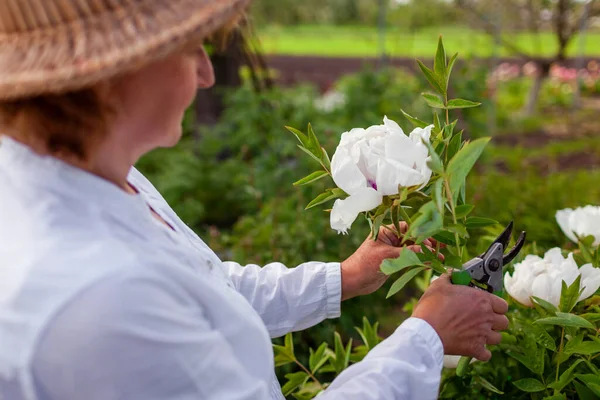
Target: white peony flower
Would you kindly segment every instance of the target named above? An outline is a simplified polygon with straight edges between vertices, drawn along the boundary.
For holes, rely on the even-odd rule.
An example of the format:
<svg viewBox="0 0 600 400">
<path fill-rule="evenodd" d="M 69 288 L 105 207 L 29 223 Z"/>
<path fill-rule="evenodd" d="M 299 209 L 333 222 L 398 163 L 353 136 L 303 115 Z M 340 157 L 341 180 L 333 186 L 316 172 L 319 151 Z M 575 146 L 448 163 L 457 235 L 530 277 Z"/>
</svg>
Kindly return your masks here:
<svg viewBox="0 0 600 400">
<path fill-rule="evenodd" d="M 334 90 L 330 90 L 322 96 L 315 101 L 315 106 L 318 110 L 326 112 L 331 112 L 335 110 L 343 107 L 346 103 L 346 98 L 345 93 Z"/>
<path fill-rule="evenodd" d="M 584 237 L 591 235 L 595 237 L 595 240 L 593 246 L 600 246 L 600 207 L 588 205 L 584 207 L 580 207 L 573 210 L 569 208 L 557 211 L 556 215 L 556 219 L 559 225 L 567 237 L 574 242 L 578 241 L 575 234 Z"/>
<path fill-rule="evenodd" d="M 581 286 L 584 290 L 577 301 L 583 300 L 593 295 L 600 286 L 600 269 L 587 264 L 579 268 L 573 258 L 572 252 L 565 259 L 562 255 L 560 248 L 553 248 L 546 253 L 543 259 L 534 255 L 528 255 L 522 262 L 515 265 L 513 275 L 505 274 L 504 279 L 504 285 L 510 296 L 520 303 L 529 307 L 533 306 L 530 297 L 535 296 L 545 300 L 557 306 L 559 305 L 562 285 L 563 280 L 568 285 L 572 284 L 579 275 L 581 275 Z"/>
<path fill-rule="evenodd" d="M 360 212 L 369 211 L 378 206 L 385 195 L 394 195 L 398 193 L 398 187 L 425 186 L 431 177 L 432 172 L 427 165 L 429 158 L 428 150 L 421 140 L 429 141 L 432 125 L 424 129 L 417 128 L 407 136 L 397 123 L 385 117 L 383 125 L 375 125 L 366 129 L 356 128 L 342 134 L 341 140 L 331 161 L 332 176 L 335 184 L 350 196 L 343 200 L 336 200 L 331 213 L 331 227 L 339 232 L 346 233 Z"/>
<path fill-rule="evenodd" d="M 452 369 L 456 369 L 461 358 L 461 356 L 449 355 L 444 355 L 443 362 L 443 367 L 445 368 Z M 473 358 L 470 362 L 471 364 L 479 360 Z"/>
</svg>

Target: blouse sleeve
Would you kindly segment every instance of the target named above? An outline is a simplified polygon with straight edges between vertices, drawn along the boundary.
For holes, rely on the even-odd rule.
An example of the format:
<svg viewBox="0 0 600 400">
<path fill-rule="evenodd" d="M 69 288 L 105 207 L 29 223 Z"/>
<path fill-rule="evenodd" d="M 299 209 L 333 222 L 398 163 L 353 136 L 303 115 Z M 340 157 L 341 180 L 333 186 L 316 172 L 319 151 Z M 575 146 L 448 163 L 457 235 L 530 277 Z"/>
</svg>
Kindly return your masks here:
<svg viewBox="0 0 600 400">
<path fill-rule="evenodd" d="M 224 262 L 226 270 L 237 290 L 247 299 L 262 318 L 272 337 L 282 336 L 289 332 L 306 329 L 328 318 L 336 318 L 340 316 L 341 300 L 341 278 L 340 263 L 307 262 L 294 268 L 288 268 L 282 263 L 271 263 L 262 267 L 253 264 L 242 266 L 234 262 Z"/>
</svg>

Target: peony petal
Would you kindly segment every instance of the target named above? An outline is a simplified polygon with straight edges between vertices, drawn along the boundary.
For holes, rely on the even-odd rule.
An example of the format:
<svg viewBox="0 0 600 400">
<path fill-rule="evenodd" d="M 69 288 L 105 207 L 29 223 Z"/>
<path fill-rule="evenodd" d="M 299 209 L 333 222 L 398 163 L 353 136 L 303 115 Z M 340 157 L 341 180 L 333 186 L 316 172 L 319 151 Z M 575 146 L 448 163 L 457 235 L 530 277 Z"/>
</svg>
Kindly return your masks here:
<svg viewBox="0 0 600 400">
<path fill-rule="evenodd" d="M 456 369 L 461 358 L 461 356 L 449 355 L 444 355 L 443 362 L 443 367 L 445 368 L 452 369 Z M 470 362 L 471 364 L 477 361 L 474 357 Z"/>
<path fill-rule="evenodd" d="M 336 185 L 347 193 L 351 195 L 360 190 L 367 187 L 367 180 L 366 178 L 351 158 L 348 149 L 339 145 L 331 161 L 332 177 Z"/>
<path fill-rule="evenodd" d="M 600 287 L 600 268 L 596 268 L 591 264 L 584 264 L 579 270 L 581 277 L 581 286 L 583 290 L 579 298 L 579 301 L 585 300 L 593 295 Z"/>
<path fill-rule="evenodd" d="M 405 133 L 404 132 L 400 126 L 394 121 L 390 119 L 386 116 L 384 116 L 383 123 L 384 121 L 384 126 L 387 128 L 390 133 L 400 133 L 404 136 L 406 137 Z"/>
<path fill-rule="evenodd" d="M 431 132 L 434 126 L 430 125 L 424 128 L 415 128 L 409 135 L 410 138 L 413 142 L 421 144 L 423 140 L 429 142 L 430 140 Z"/>
<path fill-rule="evenodd" d="M 383 196 L 374 189 L 365 187 L 345 199 L 337 199 L 334 204 L 330 217 L 330 224 L 332 229 L 345 234 L 357 217 L 360 212 L 369 211 L 381 204 Z"/>
<path fill-rule="evenodd" d="M 556 212 L 555 218 L 561 229 L 568 238 L 574 242 L 577 242 L 577 239 L 572 230 L 570 226 L 570 218 L 573 212 L 573 210 L 569 208 L 561 210 Z"/>
<path fill-rule="evenodd" d="M 421 185 L 426 179 L 420 171 L 415 170 L 393 160 L 385 159 L 380 159 L 378 164 L 376 181 L 377 183 L 377 189 L 384 195 L 394 195 L 398 193 L 398 186 L 407 187 Z"/>
<path fill-rule="evenodd" d="M 581 237 L 585 237 L 590 235 L 595 237 L 593 246 L 597 246 L 600 245 L 600 207 L 588 205 L 589 206 L 581 207 L 574 209 L 566 209 L 557 211 L 556 216 L 556 220 L 563 231 L 572 241 L 577 242 L 576 234 Z"/>
<path fill-rule="evenodd" d="M 531 293 L 524 284 L 523 281 L 519 280 L 515 272 L 512 277 L 508 272 L 504 277 L 504 284 L 505 288 L 508 293 L 513 299 L 526 306 L 532 307 L 533 305 L 530 299 Z M 517 264 L 515 267 L 515 271 L 516 271 Z"/>
</svg>

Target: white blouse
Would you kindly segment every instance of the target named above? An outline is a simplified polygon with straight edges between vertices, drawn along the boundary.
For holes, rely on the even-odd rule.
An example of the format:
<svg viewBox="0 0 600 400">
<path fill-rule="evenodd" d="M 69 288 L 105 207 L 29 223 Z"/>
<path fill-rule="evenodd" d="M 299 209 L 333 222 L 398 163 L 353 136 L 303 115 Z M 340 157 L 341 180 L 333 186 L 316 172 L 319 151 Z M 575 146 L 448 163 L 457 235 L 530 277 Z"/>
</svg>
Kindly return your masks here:
<svg viewBox="0 0 600 400">
<path fill-rule="evenodd" d="M 279 262 L 262 267 L 223 262 L 181 221 L 148 180 L 132 167 L 128 180 L 140 193 L 132 196 L 111 183 L 52 157 L 41 157 L 14 140 L 4 137 L 0 145 L 0 400 L 162 400 L 166 399 L 193 400 L 284 399 L 275 376 L 270 338 L 303 329 L 340 314 L 341 280 L 339 263 L 308 262 L 290 270 Z M 342 373 L 318 399 L 436 399 L 443 356 L 442 343 L 434 330 L 423 320 L 410 318 L 365 358 Z M 150 207 L 174 228 L 170 229 L 152 216 Z"/>
</svg>

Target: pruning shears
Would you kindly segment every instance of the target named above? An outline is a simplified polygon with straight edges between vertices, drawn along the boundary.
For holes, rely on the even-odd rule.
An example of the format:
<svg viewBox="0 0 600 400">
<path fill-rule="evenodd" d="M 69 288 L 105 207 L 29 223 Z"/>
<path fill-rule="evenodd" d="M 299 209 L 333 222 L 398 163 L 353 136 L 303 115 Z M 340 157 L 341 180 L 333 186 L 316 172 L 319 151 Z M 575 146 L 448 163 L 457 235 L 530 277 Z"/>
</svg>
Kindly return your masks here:
<svg viewBox="0 0 600 400">
<path fill-rule="evenodd" d="M 503 291 L 503 266 L 509 264 L 518 254 L 524 245 L 526 236 L 526 232 L 521 233 L 514 247 L 505 254 L 504 253 L 510 241 L 513 228 L 512 220 L 505 229 L 490 246 L 487 251 L 464 264 L 462 270 L 452 272 L 451 281 L 456 284 L 475 287 L 496 295 L 501 296 Z"/>
</svg>

